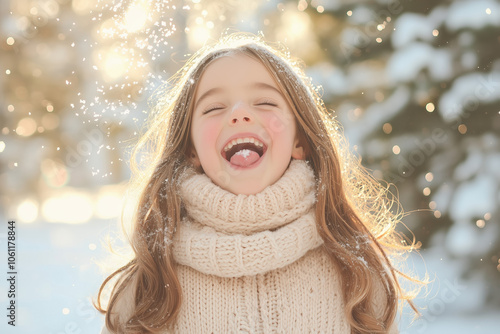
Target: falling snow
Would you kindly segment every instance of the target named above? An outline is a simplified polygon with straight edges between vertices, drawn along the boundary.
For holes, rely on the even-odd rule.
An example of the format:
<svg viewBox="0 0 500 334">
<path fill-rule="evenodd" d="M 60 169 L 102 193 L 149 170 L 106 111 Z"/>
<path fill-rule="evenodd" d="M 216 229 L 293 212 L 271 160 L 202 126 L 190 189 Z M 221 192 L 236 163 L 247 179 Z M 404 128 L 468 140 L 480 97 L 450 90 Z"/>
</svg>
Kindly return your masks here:
<svg viewBox="0 0 500 334">
<path fill-rule="evenodd" d="M 438 274 L 439 281 L 433 288 L 437 299 L 417 302 L 428 307 L 420 324 L 427 333 L 474 331 L 488 334 L 489 328 L 497 329 L 497 309 L 485 306 L 492 295 L 477 263 L 498 262 L 498 228 L 499 150 L 498 131 L 474 130 L 474 123 L 499 124 L 485 112 L 499 101 L 500 63 L 493 44 L 489 55 L 481 51 L 480 42 L 499 26 L 500 5 L 494 0 L 467 0 L 438 5 L 414 14 L 405 4 L 397 14 L 385 6 L 377 13 L 362 4 L 350 6 L 339 1 L 262 2 L 256 9 L 253 1 L 234 3 L 187 1 L 66 1 L 18 2 L 11 0 L 10 12 L 1 11 L 3 47 L 2 52 L 5 115 L 0 142 L 0 156 L 6 164 L 0 176 L 4 190 L 0 198 L 7 211 L 0 215 L 19 218 L 23 224 L 31 220 L 30 211 L 47 220 L 24 225 L 20 255 L 29 260 L 19 283 L 21 310 L 33 325 L 24 332 L 62 332 L 70 324 L 77 324 L 76 332 L 99 332 L 102 320 L 87 300 L 101 281 L 99 272 L 89 264 L 89 257 L 104 253 L 99 241 L 110 219 L 116 220 L 122 189 L 116 184 L 128 179 L 126 147 L 142 133 L 141 125 L 152 111 L 148 103 L 148 97 L 163 94 L 168 85 L 166 81 L 179 69 L 190 54 L 227 27 L 256 32 L 261 29 L 272 39 L 288 44 L 295 54 L 311 64 L 306 72 L 319 87 L 314 92 L 333 102 L 329 107 L 344 125 L 347 136 L 369 165 L 372 161 L 382 179 L 384 168 L 402 169 L 397 182 L 405 198 L 415 198 L 424 191 L 434 217 L 442 219 L 430 222 L 444 226 L 432 236 L 424 256 L 427 263 L 416 267 L 421 274 L 427 269 Z M 445 303 L 437 285 L 456 284 L 466 286 L 452 303 Z M 447 140 L 428 154 L 432 132 L 423 133 L 434 126 L 446 130 Z M 408 110 L 415 114 L 424 113 L 421 124 L 415 124 L 415 132 L 400 132 L 410 120 Z M 51 193 L 64 192 L 46 201 L 30 188 L 30 184 Z M 331 39 L 313 32 L 319 27 L 335 32 Z M 54 296 L 47 305 L 39 290 L 40 285 L 45 293 Z M 420 151 L 426 163 L 417 167 L 415 162 Z M 431 307 L 442 304 L 445 308 L 438 315 Z M 66 205 L 65 198 L 74 198 L 73 206 Z M 248 158 L 249 149 L 236 153 Z M 47 266 L 47 253 L 54 262 Z M 61 317 L 52 317 L 55 309 Z M 295 89 L 303 88 L 298 80 Z M 46 317 L 56 320 L 47 324 Z"/>
</svg>

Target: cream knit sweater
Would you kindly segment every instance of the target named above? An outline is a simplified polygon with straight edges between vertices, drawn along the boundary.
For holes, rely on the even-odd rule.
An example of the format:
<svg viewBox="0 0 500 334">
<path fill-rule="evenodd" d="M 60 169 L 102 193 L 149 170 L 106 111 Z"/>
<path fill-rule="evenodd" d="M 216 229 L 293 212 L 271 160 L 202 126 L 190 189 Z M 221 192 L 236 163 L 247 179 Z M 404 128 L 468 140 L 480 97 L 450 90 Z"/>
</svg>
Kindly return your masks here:
<svg viewBox="0 0 500 334">
<path fill-rule="evenodd" d="M 343 312 L 344 306 L 339 278 L 325 250 L 321 246 L 323 242 L 316 229 L 314 210 L 316 184 L 312 168 L 303 160 L 292 160 L 288 169 L 277 182 L 255 195 L 235 195 L 218 187 L 204 174 L 191 174 L 181 183 L 180 194 L 188 214 L 177 228 L 173 242 L 174 259 L 178 263 L 177 272 L 182 287 L 183 301 L 177 323 L 172 333 L 351 333 Z M 120 318 L 131 314 L 133 298 L 131 294 L 120 304 Z M 102 334 L 109 333 L 104 326 Z M 391 332 L 396 332 L 395 325 Z"/>
</svg>

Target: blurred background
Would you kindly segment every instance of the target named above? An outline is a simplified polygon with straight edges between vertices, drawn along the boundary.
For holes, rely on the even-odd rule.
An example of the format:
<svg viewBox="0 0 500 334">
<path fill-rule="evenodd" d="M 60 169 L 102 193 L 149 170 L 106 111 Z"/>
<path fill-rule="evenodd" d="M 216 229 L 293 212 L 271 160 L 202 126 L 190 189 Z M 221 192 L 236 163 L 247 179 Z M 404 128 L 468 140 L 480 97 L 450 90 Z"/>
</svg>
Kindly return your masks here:
<svg viewBox="0 0 500 334">
<path fill-rule="evenodd" d="M 431 1 L 389 0 L 236 1 L 58 0 L 1 0 L 0 9 L 0 237 L 3 253 L 0 262 L 4 272 L 0 304 L 7 315 L 7 220 L 16 220 L 17 254 L 17 327 L 7 326 L 5 315 L 0 325 L 1 333 L 99 333 L 104 318 L 90 305 L 105 276 L 96 263 L 107 256 L 102 240 L 108 235 L 118 235 L 122 196 L 130 174 L 128 156 L 150 108 L 146 102 L 155 89 L 173 75 L 198 48 L 230 31 L 262 32 L 267 40 L 288 46 L 292 55 L 303 59 L 314 83 L 322 86 L 324 102 L 345 128 L 347 138 L 376 178 L 395 184 L 405 210 L 414 212 L 403 220 L 422 243 L 421 257 L 411 256 L 418 275 L 428 272 L 434 283 L 416 300 L 424 315 L 414 322 L 408 309 L 404 309 L 399 329 L 404 333 L 499 333 L 500 295 L 500 75 L 500 0 Z"/>
</svg>

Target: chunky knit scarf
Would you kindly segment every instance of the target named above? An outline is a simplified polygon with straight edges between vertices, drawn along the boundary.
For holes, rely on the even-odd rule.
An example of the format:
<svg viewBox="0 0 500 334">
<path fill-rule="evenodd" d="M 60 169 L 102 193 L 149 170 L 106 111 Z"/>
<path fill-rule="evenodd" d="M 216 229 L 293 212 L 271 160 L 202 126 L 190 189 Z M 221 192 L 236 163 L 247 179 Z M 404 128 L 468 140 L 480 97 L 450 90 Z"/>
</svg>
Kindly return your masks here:
<svg viewBox="0 0 500 334">
<path fill-rule="evenodd" d="M 204 174 L 191 173 L 183 179 L 180 185 L 180 195 L 187 211 L 187 217 L 180 222 L 175 234 L 173 246 L 173 254 L 176 262 L 190 267 L 200 272 L 225 277 L 238 277 L 260 274 L 289 265 L 299 259 L 310 250 L 324 243 L 317 232 L 314 213 L 315 193 L 316 188 L 314 172 L 307 162 L 302 160 L 292 160 L 287 170 L 277 182 L 255 195 L 235 195 L 217 186 Z"/>
<path fill-rule="evenodd" d="M 323 242 L 316 229 L 314 210 L 316 184 L 313 171 L 305 161 L 292 160 L 288 169 L 277 182 L 255 195 L 235 195 L 213 184 L 207 176 L 189 170 L 181 179 L 179 193 L 187 213 L 186 218 L 180 222 L 174 235 L 173 250 L 174 259 L 180 264 L 176 269 L 182 291 L 183 300 L 174 328 L 163 333 L 175 334 L 180 333 L 327 333 L 346 334 L 352 332 L 344 312 L 345 307 L 342 297 L 341 279 L 327 252 L 320 246 Z M 133 313 L 134 298 L 133 286 L 129 286 L 118 313 L 126 321 Z M 383 312 L 386 293 L 379 289 L 374 305 Z M 397 326 L 393 325 L 390 333 L 397 333 Z M 102 334 L 109 333 L 104 327 Z"/>
</svg>

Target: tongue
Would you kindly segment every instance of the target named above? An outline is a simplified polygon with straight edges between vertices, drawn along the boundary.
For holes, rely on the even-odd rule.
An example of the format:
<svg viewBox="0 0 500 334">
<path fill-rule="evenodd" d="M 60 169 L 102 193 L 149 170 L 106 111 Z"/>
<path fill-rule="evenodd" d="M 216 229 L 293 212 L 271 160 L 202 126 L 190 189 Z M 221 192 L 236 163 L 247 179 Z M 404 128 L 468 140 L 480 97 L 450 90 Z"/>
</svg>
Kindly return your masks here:
<svg viewBox="0 0 500 334">
<path fill-rule="evenodd" d="M 230 161 L 232 164 L 243 167 L 246 167 L 250 165 L 256 161 L 260 158 L 259 154 L 251 150 L 247 149 L 242 149 L 234 154 L 231 158 Z"/>
</svg>

